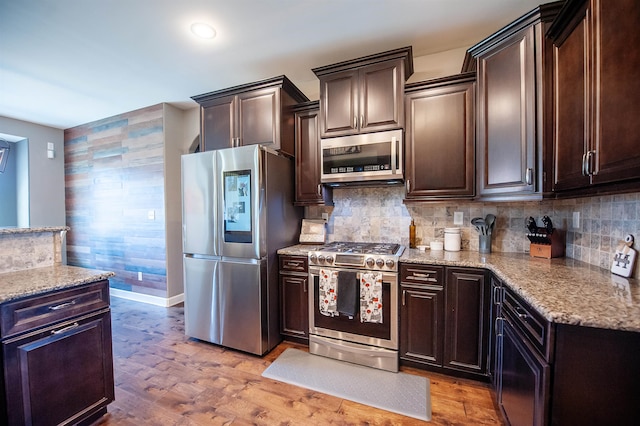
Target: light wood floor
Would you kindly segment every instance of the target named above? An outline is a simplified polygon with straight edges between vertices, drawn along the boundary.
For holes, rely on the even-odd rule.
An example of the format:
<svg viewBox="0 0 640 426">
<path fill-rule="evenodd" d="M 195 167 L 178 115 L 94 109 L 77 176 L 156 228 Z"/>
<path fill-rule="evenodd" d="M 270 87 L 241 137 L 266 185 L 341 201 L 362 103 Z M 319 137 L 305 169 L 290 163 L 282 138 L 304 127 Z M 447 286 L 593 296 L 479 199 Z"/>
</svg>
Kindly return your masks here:
<svg viewBox="0 0 640 426">
<path fill-rule="evenodd" d="M 328 424 L 351 425 L 373 425 L 426 424 L 414 419 L 261 377 L 263 370 L 289 346 L 305 350 L 304 346 L 283 342 L 267 355 L 261 358 L 188 338 L 184 334 L 183 307 L 163 308 L 112 297 L 112 317 L 115 388 L 116 400 L 108 406 L 108 413 L 95 425 L 321 425 Z M 501 425 L 502 420 L 493 403 L 493 396 L 488 385 L 410 369 L 403 368 L 404 372 L 426 376 L 430 381 L 433 418 L 430 423 L 436 425 L 488 424 Z"/>
</svg>

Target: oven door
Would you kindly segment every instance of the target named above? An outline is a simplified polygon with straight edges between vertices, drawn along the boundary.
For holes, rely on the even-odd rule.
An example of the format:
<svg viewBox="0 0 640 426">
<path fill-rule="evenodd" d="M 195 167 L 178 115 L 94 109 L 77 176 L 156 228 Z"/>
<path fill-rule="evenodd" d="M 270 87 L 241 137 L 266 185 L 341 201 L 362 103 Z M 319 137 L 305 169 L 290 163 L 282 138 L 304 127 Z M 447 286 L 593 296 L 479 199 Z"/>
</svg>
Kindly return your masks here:
<svg viewBox="0 0 640 426">
<path fill-rule="evenodd" d="M 319 308 L 319 274 L 320 268 L 313 267 L 309 269 L 310 283 L 313 289 L 309 293 L 309 324 L 310 334 L 335 339 L 394 350 L 398 350 L 398 343 L 397 282 L 398 278 L 396 273 L 383 273 L 382 323 L 374 323 L 362 322 L 358 316 L 351 319 L 344 315 L 329 317 L 321 314 Z M 322 268 L 326 270 L 340 271 L 349 269 Z"/>
</svg>

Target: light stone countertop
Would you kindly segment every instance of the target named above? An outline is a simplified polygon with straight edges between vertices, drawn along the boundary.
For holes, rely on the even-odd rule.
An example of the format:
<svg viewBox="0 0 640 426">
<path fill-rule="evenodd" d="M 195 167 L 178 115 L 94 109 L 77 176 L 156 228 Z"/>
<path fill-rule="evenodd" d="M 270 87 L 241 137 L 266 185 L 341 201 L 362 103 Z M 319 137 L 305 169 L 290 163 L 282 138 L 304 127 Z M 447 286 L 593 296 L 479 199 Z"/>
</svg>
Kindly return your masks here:
<svg viewBox="0 0 640 426">
<path fill-rule="evenodd" d="M 399 262 L 407 263 L 484 268 L 491 271 L 515 292 L 528 302 L 550 321 L 556 323 L 596 327 L 600 328 L 640 332 L 640 280 L 620 277 L 607 270 L 569 258 L 542 259 L 531 257 L 527 254 L 511 253 L 501 253 L 483 254 L 473 251 L 448 252 L 444 251 L 434 252 L 405 248 Z M 308 251 L 321 245 L 296 245 L 278 250 L 279 254 L 306 256 Z"/>
<path fill-rule="evenodd" d="M 0 235 L 15 234 L 37 233 L 48 232 L 54 232 L 67 231 L 71 228 L 67 226 L 54 226 L 52 227 L 45 227 L 23 228 L 0 228 Z"/>
<path fill-rule="evenodd" d="M 3 273 L 0 274 L 0 303 L 23 297 L 76 286 L 106 279 L 116 274 L 112 272 L 62 265 L 54 265 L 45 267 L 27 269 L 19 271 Z"/>
</svg>

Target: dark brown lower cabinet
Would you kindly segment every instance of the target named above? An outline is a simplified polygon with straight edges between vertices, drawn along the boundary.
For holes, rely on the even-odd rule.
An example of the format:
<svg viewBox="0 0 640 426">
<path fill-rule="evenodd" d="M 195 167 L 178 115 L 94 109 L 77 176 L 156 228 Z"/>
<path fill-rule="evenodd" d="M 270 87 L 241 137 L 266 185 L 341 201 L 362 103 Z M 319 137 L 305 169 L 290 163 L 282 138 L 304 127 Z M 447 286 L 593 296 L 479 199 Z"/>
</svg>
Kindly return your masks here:
<svg viewBox="0 0 640 426">
<path fill-rule="evenodd" d="M 546 425 L 547 411 L 547 403 L 550 369 L 549 364 L 526 343 L 518 334 L 509 320 L 505 320 L 502 327 L 501 366 L 499 371 L 500 379 L 499 403 L 503 410 L 506 418 L 512 426 L 525 425 Z"/>
<path fill-rule="evenodd" d="M 401 281 L 400 336 L 400 358 L 402 364 L 464 377 L 471 377 L 486 380 L 488 374 L 487 367 L 489 324 L 489 283 L 486 272 L 480 269 L 464 268 L 447 268 L 439 266 L 408 264 L 401 264 L 400 277 Z"/>
<path fill-rule="evenodd" d="M 490 307 L 489 301 L 490 284 L 485 270 L 466 268 L 453 268 L 447 267 L 446 272 L 445 297 L 446 304 L 444 366 L 452 369 L 474 373 L 484 376 L 488 374 L 487 365 Z"/>
<path fill-rule="evenodd" d="M 3 324 L 11 323 L 15 318 L 15 324 L 34 323 L 42 324 L 24 331 L 6 335 L 1 342 L 2 374 L 0 382 L 6 409 L 1 412 L 0 424 L 15 425 L 56 425 L 89 424 L 105 413 L 107 405 L 114 400 L 114 382 L 110 309 L 108 305 L 108 281 L 104 281 L 66 290 L 56 291 L 1 305 L 2 320 Z M 92 306 L 102 306 L 98 310 Z"/>
<path fill-rule="evenodd" d="M 280 265 L 280 286 L 281 318 L 280 331 L 283 337 L 287 339 L 304 343 L 308 343 L 309 320 L 308 305 L 308 287 L 307 258 L 303 256 L 296 256 L 282 255 L 279 257 Z"/>
</svg>

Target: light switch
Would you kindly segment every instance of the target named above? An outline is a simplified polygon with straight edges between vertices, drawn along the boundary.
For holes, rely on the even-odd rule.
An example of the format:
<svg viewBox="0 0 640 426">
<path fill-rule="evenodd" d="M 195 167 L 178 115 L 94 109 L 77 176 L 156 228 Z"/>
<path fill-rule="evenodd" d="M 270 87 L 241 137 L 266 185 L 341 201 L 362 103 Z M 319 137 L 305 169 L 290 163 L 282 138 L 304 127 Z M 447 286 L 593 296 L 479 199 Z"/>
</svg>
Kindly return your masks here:
<svg viewBox="0 0 640 426">
<path fill-rule="evenodd" d="M 579 229 L 580 227 L 580 212 L 573 212 L 572 221 L 572 227 L 575 229 Z"/>
<path fill-rule="evenodd" d="M 148 219 L 151 220 L 155 220 L 155 211 L 153 210 L 149 210 L 148 213 Z"/>
</svg>

